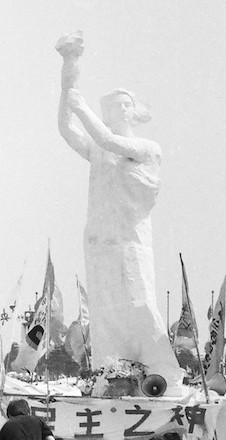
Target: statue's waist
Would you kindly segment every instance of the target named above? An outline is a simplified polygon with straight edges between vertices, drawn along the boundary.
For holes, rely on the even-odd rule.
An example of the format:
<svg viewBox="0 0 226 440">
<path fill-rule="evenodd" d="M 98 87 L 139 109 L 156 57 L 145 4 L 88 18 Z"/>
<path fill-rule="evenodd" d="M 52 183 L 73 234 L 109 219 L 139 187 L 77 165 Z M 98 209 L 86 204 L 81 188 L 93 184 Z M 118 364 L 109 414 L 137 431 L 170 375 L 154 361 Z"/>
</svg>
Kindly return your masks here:
<svg viewBox="0 0 226 440">
<path fill-rule="evenodd" d="M 152 230 L 151 221 L 152 220 L 145 221 L 138 224 L 132 225 L 127 222 L 123 224 L 118 225 L 110 222 L 105 227 L 103 223 L 96 224 L 95 222 L 90 224 L 88 223 L 85 229 L 84 239 L 87 245 L 96 246 L 108 246 L 118 247 L 132 243 L 140 245 L 147 247 L 152 245 Z"/>
</svg>

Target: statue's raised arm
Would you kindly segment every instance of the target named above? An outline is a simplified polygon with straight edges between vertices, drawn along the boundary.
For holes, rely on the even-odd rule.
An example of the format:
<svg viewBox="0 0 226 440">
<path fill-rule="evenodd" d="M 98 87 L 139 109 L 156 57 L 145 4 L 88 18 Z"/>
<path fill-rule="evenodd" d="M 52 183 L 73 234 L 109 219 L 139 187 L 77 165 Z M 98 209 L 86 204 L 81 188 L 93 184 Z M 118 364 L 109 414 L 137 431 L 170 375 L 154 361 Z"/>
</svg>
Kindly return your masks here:
<svg viewBox="0 0 226 440">
<path fill-rule="evenodd" d="M 140 122 L 148 122 L 151 118 L 149 111 L 146 106 L 140 104 L 134 95 L 124 89 L 118 89 L 100 99 L 103 115 L 103 122 L 93 113 L 79 93 L 78 86 L 78 80 L 80 71 L 79 66 L 79 58 L 82 54 L 84 49 L 83 42 L 83 36 L 81 31 L 77 31 L 74 35 L 61 37 L 58 41 L 56 47 L 57 51 L 63 56 L 63 62 L 61 82 L 62 91 L 59 108 L 58 119 L 59 131 L 69 145 L 81 155 L 89 160 L 92 146 L 92 140 L 100 147 L 105 150 L 136 161 L 137 162 L 155 162 L 159 165 L 161 158 L 161 153 L 157 144 L 149 140 L 145 139 L 135 138 L 132 129 L 133 126 Z M 83 124 L 89 136 L 85 134 L 74 125 L 72 118 L 72 113 L 76 114 Z"/>
<path fill-rule="evenodd" d="M 78 89 L 78 80 L 80 72 L 79 62 L 79 58 L 83 53 L 84 48 L 83 41 L 83 36 L 82 32 L 78 30 L 74 35 L 65 35 L 60 37 L 56 45 L 56 50 L 63 56 L 63 63 L 61 75 L 61 86 L 62 90 L 60 99 L 58 115 L 58 125 L 60 133 L 62 136 L 71 147 L 85 159 L 89 160 L 91 144 L 91 140 L 80 130 L 74 124 L 72 117 L 72 111 L 68 103 L 68 94 L 70 89 L 74 88 Z"/>
</svg>

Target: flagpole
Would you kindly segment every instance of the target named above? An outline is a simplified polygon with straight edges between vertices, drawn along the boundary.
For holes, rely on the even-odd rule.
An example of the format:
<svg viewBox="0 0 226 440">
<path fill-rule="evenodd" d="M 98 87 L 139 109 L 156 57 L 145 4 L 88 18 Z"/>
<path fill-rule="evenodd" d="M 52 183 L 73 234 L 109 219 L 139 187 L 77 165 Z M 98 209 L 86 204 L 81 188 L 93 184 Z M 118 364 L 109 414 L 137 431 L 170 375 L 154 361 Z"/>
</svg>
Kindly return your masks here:
<svg viewBox="0 0 226 440">
<path fill-rule="evenodd" d="M 47 425 L 49 421 L 49 396 L 50 392 L 49 385 L 49 351 L 50 347 L 49 343 L 50 339 L 50 326 L 51 308 L 50 287 L 48 284 L 47 293 L 47 314 L 46 319 L 47 317 L 46 324 L 46 351 L 45 358 L 46 362 L 45 373 L 47 389 L 47 397 L 46 401 L 47 405 Z M 47 268 L 49 263 L 50 255 L 50 240 L 49 238 L 48 245 L 48 253 Z"/>
<path fill-rule="evenodd" d="M 79 320 L 81 332 L 82 335 L 85 352 L 87 368 L 90 369 L 91 369 L 90 358 L 89 360 L 89 355 L 86 343 L 86 339 L 83 330 L 81 320 Z M 81 295 L 78 278 L 77 274 L 76 273 L 77 288 L 79 299 L 79 313 L 80 317 L 82 313 L 81 302 Z"/>
<path fill-rule="evenodd" d="M 47 299 L 47 314 L 46 333 L 46 338 L 47 350 L 45 355 L 46 363 L 45 374 L 46 378 L 47 392 L 47 425 L 49 421 L 49 396 L 50 392 L 49 385 L 49 348 L 50 328 L 50 312 L 51 314 L 50 307 L 51 307 L 50 300 L 50 293 L 48 288 Z"/>
<path fill-rule="evenodd" d="M 169 301 L 170 293 L 171 292 L 167 291 L 167 329 L 168 337 L 170 337 L 170 333 L 169 318 Z"/>
<path fill-rule="evenodd" d="M 195 345 L 195 346 L 197 353 L 198 360 L 200 368 L 201 375 L 203 386 L 204 391 L 206 399 L 206 404 L 210 403 L 210 400 L 209 396 L 206 382 L 205 377 L 204 370 L 198 346 L 198 339 L 196 329 L 196 325 L 193 325 L 193 328 L 192 328 Z M 185 285 L 185 291 L 187 299 L 187 302 L 191 319 L 194 321 L 192 312 L 190 304 L 190 301 L 188 293 L 187 276 L 186 278 L 184 266 L 181 253 L 179 253 L 182 268 L 182 272 Z"/>
<path fill-rule="evenodd" d="M 214 291 L 213 289 L 211 293 L 212 294 L 211 305 L 212 311 L 212 315 L 213 317 L 214 303 Z"/>
</svg>

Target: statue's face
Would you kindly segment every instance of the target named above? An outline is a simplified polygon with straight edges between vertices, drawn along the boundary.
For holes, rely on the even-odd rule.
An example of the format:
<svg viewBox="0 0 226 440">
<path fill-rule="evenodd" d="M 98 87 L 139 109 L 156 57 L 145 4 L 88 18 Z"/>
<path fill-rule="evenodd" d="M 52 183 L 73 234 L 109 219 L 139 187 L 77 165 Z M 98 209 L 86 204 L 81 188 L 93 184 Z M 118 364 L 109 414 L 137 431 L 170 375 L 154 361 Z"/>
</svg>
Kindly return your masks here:
<svg viewBox="0 0 226 440">
<path fill-rule="evenodd" d="M 110 112 L 110 116 L 111 124 L 113 125 L 117 124 L 122 125 L 123 123 L 125 124 L 129 124 L 132 122 L 134 114 L 134 106 L 131 98 L 129 95 L 122 93 L 118 93 L 113 99 Z"/>
</svg>

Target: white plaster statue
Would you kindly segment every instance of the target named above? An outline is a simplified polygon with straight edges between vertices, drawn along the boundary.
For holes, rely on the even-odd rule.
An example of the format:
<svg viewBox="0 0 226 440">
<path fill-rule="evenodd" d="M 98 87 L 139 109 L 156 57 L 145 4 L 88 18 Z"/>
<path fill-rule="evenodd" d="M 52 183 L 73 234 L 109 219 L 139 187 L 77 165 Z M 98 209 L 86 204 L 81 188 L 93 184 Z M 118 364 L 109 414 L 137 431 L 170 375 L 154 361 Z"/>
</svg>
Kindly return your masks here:
<svg viewBox="0 0 226 440">
<path fill-rule="evenodd" d="M 90 162 L 90 175 L 88 217 L 84 237 L 87 289 L 89 305 L 92 355 L 92 366 L 95 370 L 105 363 L 107 356 L 127 359 L 140 362 L 147 366 L 147 374 L 161 374 L 172 388 L 181 377 L 181 371 L 169 342 L 163 321 L 156 304 L 155 281 L 152 240 L 152 229 L 150 212 L 155 203 L 160 184 L 158 175 L 161 162 L 161 151 L 159 146 L 151 140 L 136 137 L 131 129 L 139 122 L 151 120 L 146 108 L 141 106 L 133 94 L 123 89 L 116 90 L 101 99 L 103 122 L 94 114 L 78 91 L 78 57 L 82 52 L 82 33 L 74 37 L 62 37 L 56 47 L 65 58 L 62 73 L 62 91 L 59 109 L 59 131 L 70 147 Z M 84 133 L 75 126 L 73 113 L 79 118 L 85 129 Z M 69 41 L 73 56 L 63 50 Z"/>
</svg>

